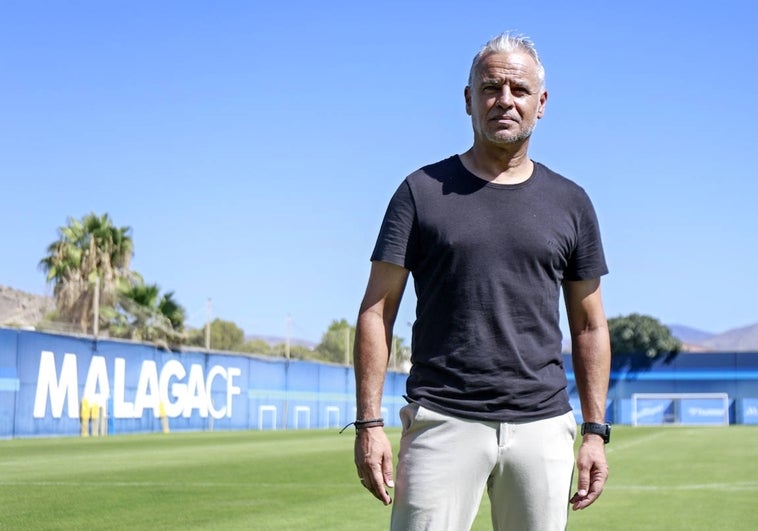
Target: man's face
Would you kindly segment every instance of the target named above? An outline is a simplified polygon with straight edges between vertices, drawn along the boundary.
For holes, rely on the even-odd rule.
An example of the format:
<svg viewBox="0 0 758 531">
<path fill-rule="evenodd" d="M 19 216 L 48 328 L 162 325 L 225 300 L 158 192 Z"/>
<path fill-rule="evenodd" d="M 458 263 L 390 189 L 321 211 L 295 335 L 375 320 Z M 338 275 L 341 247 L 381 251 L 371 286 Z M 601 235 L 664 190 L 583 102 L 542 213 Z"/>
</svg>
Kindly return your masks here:
<svg viewBox="0 0 758 531">
<path fill-rule="evenodd" d="M 513 144 L 527 140 L 536 126 L 536 121 L 543 116 L 547 97 L 547 93 L 541 85 L 537 72 L 537 65 L 530 55 L 522 52 L 511 52 L 507 53 L 493 53 L 485 57 L 480 61 L 472 79 L 472 85 L 465 88 L 466 111 L 471 117 L 476 141 L 484 141 L 499 145 Z"/>
</svg>

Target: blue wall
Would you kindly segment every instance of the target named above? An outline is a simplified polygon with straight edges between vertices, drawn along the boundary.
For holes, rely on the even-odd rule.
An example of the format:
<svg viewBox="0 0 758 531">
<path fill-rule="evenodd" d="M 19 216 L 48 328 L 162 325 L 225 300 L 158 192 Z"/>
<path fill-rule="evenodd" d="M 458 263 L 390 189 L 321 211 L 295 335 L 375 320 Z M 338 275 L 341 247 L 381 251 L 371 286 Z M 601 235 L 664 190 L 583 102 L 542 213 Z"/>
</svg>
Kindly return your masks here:
<svg viewBox="0 0 758 531">
<path fill-rule="evenodd" d="M 164 409 L 172 430 L 340 428 L 355 418 L 355 389 L 353 368 L 312 362 L 189 351 L 171 352 L 145 345 L 0 328 L 0 438 L 80 434 L 79 410 L 83 400 L 100 405 L 108 412 L 110 433 L 161 431 L 161 405 Z M 608 421 L 622 424 L 631 423 L 631 396 L 635 393 L 727 393 L 730 399 L 728 416 L 733 423 L 758 424 L 758 353 L 714 353 L 710 354 L 681 354 L 672 358 L 651 361 L 644 356 L 615 356 L 613 362 L 607 413 Z M 388 426 L 399 426 L 398 411 L 404 404 L 406 374 L 388 372 L 381 412 Z M 568 391 L 578 421 L 581 417 L 570 355 L 563 357 L 569 381 Z M 713 409 L 705 404 L 703 410 Z"/>
<path fill-rule="evenodd" d="M 0 438 L 52 435 L 78 435 L 80 431 L 80 408 L 83 400 L 100 405 L 108 412 L 110 433 L 161 431 L 161 404 L 165 411 L 171 430 L 339 428 L 355 419 L 355 386 L 352 368 L 311 362 L 188 351 L 169 352 L 151 346 L 0 328 Z M 399 426 L 398 411 L 405 402 L 402 398 L 406 375 L 391 372 L 387 375 L 382 408 L 387 425 Z"/>
<path fill-rule="evenodd" d="M 652 360 L 643 354 L 633 355 L 617 355 L 613 357 L 609 387 L 607 417 L 609 421 L 620 424 L 632 424 L 631 398 L 634 393 L 726 393 L 729 397 L 729 418 L 731 423 L 758 424 L 758 353 L 681 353 L 677 355 Z M 569 378 L 569 393 L 576 412 L 578 408 L 578 399 L 570 355 L 565 355 L 564 362 Z M 713 409 L 704 405 L 703 409 Z"/>
</svg>

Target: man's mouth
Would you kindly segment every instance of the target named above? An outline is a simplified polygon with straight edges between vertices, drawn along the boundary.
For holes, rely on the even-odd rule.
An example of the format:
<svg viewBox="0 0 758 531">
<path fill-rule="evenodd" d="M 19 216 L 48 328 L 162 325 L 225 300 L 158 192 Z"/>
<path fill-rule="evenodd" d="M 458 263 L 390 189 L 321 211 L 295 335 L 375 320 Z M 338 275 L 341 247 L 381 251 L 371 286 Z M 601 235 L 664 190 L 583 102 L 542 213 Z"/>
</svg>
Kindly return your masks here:
<svg viewBox="0 0 758 531">
<path fill-rule="evenodd" d="M 509 116 L 498 116 L 491 118 L 492 121 L 503 122 L 503 123 L 507 122 L 511 122 L 515 123 L 517 122 L 516 118 Z"/>
</svg>

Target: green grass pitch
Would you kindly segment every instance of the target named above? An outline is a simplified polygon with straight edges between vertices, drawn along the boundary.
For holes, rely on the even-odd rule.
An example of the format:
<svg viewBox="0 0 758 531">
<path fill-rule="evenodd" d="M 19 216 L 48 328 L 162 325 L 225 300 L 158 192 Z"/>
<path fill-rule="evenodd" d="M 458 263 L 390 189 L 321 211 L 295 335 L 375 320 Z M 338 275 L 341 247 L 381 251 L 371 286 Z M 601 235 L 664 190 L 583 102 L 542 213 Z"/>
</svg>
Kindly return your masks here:
<svg viewBox="0 0 758 531">
<path fill-rule="evenodd" d="M 184 433 L 132 435 L 85 439 L 73 438 L 20 439 L 0 441 L 0 529 L 126 529 L 385 530 L 390 512 L 359 486 L 352 462 L 352 434 L 320 430 L 310 431 Z M 758 510 L 758 427 L 733 426 L 714 428 L 645 428 L 615 427 L 608 453 L 612 477 L 602 497 L 593 507 L 570 515 L 569 530 L 755 530 Z M 473 530 L 490 529 L 486 495 Z M 397 448 L 398 430 L 388 430 Z"/>
</svg>

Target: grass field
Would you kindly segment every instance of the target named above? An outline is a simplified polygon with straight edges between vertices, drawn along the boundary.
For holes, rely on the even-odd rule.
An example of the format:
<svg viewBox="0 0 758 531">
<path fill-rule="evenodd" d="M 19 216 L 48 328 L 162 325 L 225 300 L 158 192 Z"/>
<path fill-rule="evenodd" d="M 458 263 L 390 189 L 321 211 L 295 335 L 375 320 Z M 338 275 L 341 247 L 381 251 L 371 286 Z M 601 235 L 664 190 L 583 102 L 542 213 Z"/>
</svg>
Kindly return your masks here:
<svg viewBox="0 0 758 531">
<path fill-rule="evenodd" d="M 359 486 L 352 463 L 352 434 L 329 431 L 179 433 L 119 436 L 99 439 L 57 438 L 0 441 L 0 529 L 127 529 L 386 530 L 390 512 Z M 758 525 L 758 427 L 734 426 L 726 428 L 615 428 L 609 451 L 612 477 L 602 498 L 592 508 L 570 515 L 570 530 L 755 530 Z M 489 530 L 489 505 L 485 495 L 474 530 Z M 399 431 L 389 430 L 396 443 Z"/>
</svg>

